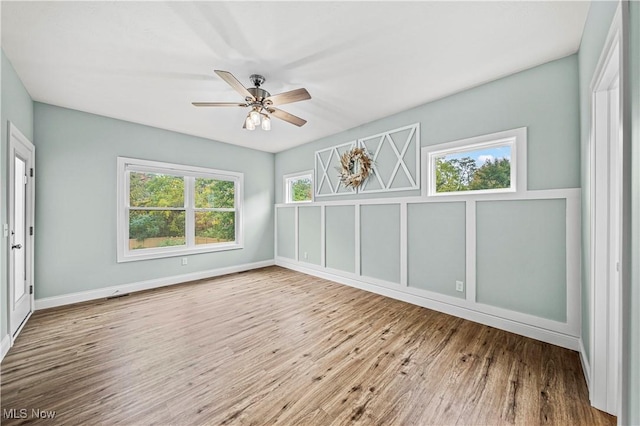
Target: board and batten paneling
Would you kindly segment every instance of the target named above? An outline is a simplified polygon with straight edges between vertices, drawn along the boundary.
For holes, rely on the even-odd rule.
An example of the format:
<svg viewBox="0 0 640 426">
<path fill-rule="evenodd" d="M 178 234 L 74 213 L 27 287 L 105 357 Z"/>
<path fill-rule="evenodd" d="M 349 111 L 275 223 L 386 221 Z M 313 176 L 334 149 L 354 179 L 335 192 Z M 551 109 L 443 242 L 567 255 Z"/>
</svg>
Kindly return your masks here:
<svg viewBox="0 0 640 426">
<path fill-rule="evenodd" d="M 579 322 L 580 189 L 558 190 L 529 191 L 524 194 L 505 193 L 448 197 L 414 197 L 315 202 L 311 205 L 297 206 L 277 204 L 277 242 L 286 249 L 277 249 L 276 264 L 482 323 L 575 350 L 579 349 Z M 312 240 L 293 230 L 308 226 L 305 210 L 313 206 L 321 210 L 317 223 L 318 213 L 313 216 L 321 238 Z M 320 263 L 306 262 L 291 255 L 291 248 L 303 244 L 308 252 L 320 250 Z M 456 291 L 456 281 L 463 281 L 464 292 Z"/>
<path fill-rule="evenodd" d="M 462 292 L 456 291 L 456 281 L 466 282 L 465 212 L 466 208 L 464 202 L 445 202 L 441 203 L 416 203 L 408 205 L 408 286 L 428 290 L 456 297 L 465 298 L 464 287 Z"/>
<path fill-rule="evenodd" d="M 397 204 L 361 205 L 360 218 L 361 275 L 372 278 L 394 283 L 400 283 L 400 206 Z"/>
<path fill-rule="evenodd" d="M 305 206 L 299 208 L 298 213 L 299 218 L 298 223 L 298 260 L 317 265 L 321 264 L 321 206 Z"/>
<path fill-rule="evenodd" d="M 292 207 L 277 209 L 277 215 L 276 226 L 278 230 L 276 233 L 276 242 L 277 246 L 276 251 L 276 256 L 292 259 L 296 260 L 296 248 L 295 250 L 296 241 L 295 233 L 296 223 L 295 216 L 296 210 Z"/>
<path fill-rule="evenodd" d="M 326 226 L 326 267 L 350 273 L 355 273 L 355 206 L 349 205 L 344 206 L 325 206 Z"/>
<path fill-rule="evenodd" d="M 566 321 L 567 316 L 566 307 L 566 201 L 562 199 L 550 200 L 496 201 L 477 203 L 477 248 L 476 252 L 477 278 L 477 302 L 483 303 L 562 322 Z"/>
</svg>

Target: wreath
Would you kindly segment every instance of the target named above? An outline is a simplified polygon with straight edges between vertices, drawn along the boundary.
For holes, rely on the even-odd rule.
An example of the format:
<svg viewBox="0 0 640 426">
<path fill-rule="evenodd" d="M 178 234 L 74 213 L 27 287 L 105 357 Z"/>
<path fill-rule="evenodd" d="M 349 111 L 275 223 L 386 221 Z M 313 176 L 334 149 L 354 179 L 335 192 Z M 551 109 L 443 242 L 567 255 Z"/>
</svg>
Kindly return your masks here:
<svg viewBox="0 0 640 426">
<path fill-rule="evenodd" d="M 344 153 L 340 158 L 341 167 L 337 168 L 339 172 L 339 177 L 342 183 L 347 187 L 357 188 L 363 184 L 363 183 L 372 172 L 372 161 L 365 149 L 356 147 Z"/>
</svg>

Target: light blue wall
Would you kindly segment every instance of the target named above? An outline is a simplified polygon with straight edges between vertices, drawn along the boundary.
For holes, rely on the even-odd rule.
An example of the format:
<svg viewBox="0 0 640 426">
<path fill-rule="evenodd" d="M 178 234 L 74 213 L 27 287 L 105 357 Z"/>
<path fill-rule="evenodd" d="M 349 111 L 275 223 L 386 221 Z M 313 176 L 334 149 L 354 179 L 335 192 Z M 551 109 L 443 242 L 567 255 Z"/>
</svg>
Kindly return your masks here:
<svg viewBox="0 0 640 426">
<path fill-rule="evenodd" d="M 421 145 L 425 146 L 527 126 L 527 147 L 528 190 L 536 190 L 580 187 L 579 103 L 578 90 L 578 56 L 572 55 L 341 133 L 276 154 L 275 165 L 276 200 L 281 201 L 282 176 L 298 170 L 314 168 L 314 151 L 419 122 L 421 126 Z M 566 245 L 564 227 L 566 208 L 563 200 L 493 203 L 491 213 L 501 218 L 498 222 L 489 220 L 483 213 L 483 203 L 478 203 L 477 231 L 476 284 L 478 302 L 563 322 L 567 320 Z M 407 277 L 410 291 L 422 289 L 464 299 L 465 293 L 455 291 L 455 281 L 466 279 L 465 204 L 451 205 L 409 205 L 408 214 Z M 397 283 L 401 280 L 400 237 L 400 206 L 396 205 L 362 205 L 360 217 L 360 263 L 362 276 Z M 397 192 L 323 197 L 317 201 L 340 201 L 348 204 L 357 199 L 412 196 L 420 195 L 420 191 Z M 549 226 L 533 233 L 527 231 L 528 222 L 517 215 L 528 212 L 529 205 L 536 213 L 529 219 L 541 221 L 550 220 Z M 331 229 L 338 224 L 326 222 L 326 235 L 333 236 L 344 231 Z M 326 259 L 334 258 L 335 243 L 326 245 Z M 504 262 L 494 256 L 498 249 L 510 261 Z M 356 232 L 349 227 L 349 234 L 341 236 L 350 241 Z M 533 239 L 528 246 L 522 238 Z M 283 232 L 293 238 L 287 227 Z M 497 240 L 504 246 L 494 247 Z"/>
<path fill-rule="evenodd" d="M 590 159 L 588 147 L 591 121 L 591 101 L 590 86 L 597 63 L 616 10 L 617 2 L 598 2 L 591 3 L 584 30 L 578 57 L 580 97 L 580 145 L 582 201 L 582 337 L 587 357 L 590 358 L 590 323 L 591 319 L 590 304 L 590 294 L 588 286 L 590 275 L 589 261 L 590 257 L 589 247 L 590 243 L 589 229 L 590 215 L 590 194 L 589 175 L 590 171 L 589 164 Z"/>
<path fill-rule="evenodd" d="M 632 165 L 632 212 L 631 226 L 632 230 L 631 269 L 631 283 L 628 301 L 629 315 L 625 320 L 628 325 L 626 337 L 628 344 L 627 362 L 625 366 L 628 372 L 627 395 L 626 405 L 627 409 L 626 416 L 627 424 L 640 425 L 640 2 L 630 2 L 630 43 L 628 52 L 630 52 L 630 82 L 631 108 L 630 115 L 631 121 Z"/>
<path fill-rule="evenodd" d="M 296 171 L 314 169 L 314 151 L 418 122 L 421 123 L 421 145 L 425 146 L 511 129 L 528 126 L 528 189 L 580 188 L 580 169 L 577 54 L 566 57 L 400 113 L 276 154 L 275 176 L 276 202 L 282 202 L 282 176 Z M 396 193 L 359 195 L 363 198 L 418 195 L 420 191 L 400 191 Z M 337 197 L 323 197 L 322 200 L 350 198 L 351 194 Z"/>
<path fill-rule="evenodd" d="M 500 307 L 562 322 L 567 321 L 566 258 L 566 203 L 564 199 L 550 200 L 495 201 L 477 203 L 477 277 L 477 298 L 478 302 Z"/>
<path fill-rule="evenodd" d="M 273 155 L 245 148 L 40 103 L 35 103 L 36 180 L 36 252 L 35 257 L 36 299 L 165 277 L 272 259 L 274 242 L 273 213 Z M 116 264 L 116 158 L 123 156 L 213 168 L 244 173 L 244 249 L 194 255 L 190 255 L 188 265 L 182 266 L 179 257 Z"/>
<path fill-rule="evenodd" d="M 445 202 L 439 203 L 408 204 L 408 273 L 408 286 L 424 289 L 465 299 L 466 291 L 458 292 L 453 284 L 457 281 L 466 282 L 466 237 L 465 233 L 466 213 L 466 204 L 462 202 Z"/>
<path fill-rule="evenodd" d="M 32 100 L 3 51 L 1 51 L 1 105 L 0 109 L 1 121 L 0 174 L 0 203 L 3 207 L 0 211 L 0 224 L 7 223 L 7 211 L 5 207 L 7 203 L 7 199 L 5 179 L 7 175 L 6 158 L 8 148 L 7 143 L 7 125 L 10 120 L 29 140 L 33 141 L 34 112 Z M 0 236 L 3 242 L 0 246 L 0 276 L 1 280 L 0 289 L 0 340 L 7 335 L 7 276 L 7 255 L 6 250 L 7 244 L 6 237 Z"/>
<path fill-rule="evenodd" d="M 291 259 L 295 259 L 295 208 L 283 208 L 278 211 L 277 220 L 277 227 L 279 231 L 277 237 L 277 255 Z"/>
<path fill-rule="evenodd" d="M 307 206 L 299 208 L 299 250 L 298 257 L 301 261 L 318 265 L 321 263 L 321 208 L 317 206 Z"/>
<path fill-rule="evenodd" d="M 326 219 L 326 263 L 327 267 L 352 273 L 355 273 L 355 206 L 327 206 L 325 211 Z"/>
<path fill-rule="evenodd" d="M 361 253 L 361 272 L 363 276 L 382 280 L 394 283 L 400 283 L 400 205 L 362 205 L 360 211 L 361 231 L 360 235 Z"/>
</svg>

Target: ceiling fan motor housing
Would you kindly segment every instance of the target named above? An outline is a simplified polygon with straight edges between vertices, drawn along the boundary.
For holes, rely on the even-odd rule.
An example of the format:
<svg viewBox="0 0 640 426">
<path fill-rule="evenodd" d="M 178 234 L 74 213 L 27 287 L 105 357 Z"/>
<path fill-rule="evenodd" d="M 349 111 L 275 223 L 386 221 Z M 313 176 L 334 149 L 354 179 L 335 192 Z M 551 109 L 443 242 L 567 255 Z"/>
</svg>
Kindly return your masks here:
<svg viewBox="0 0 640 426">
<path fill-rule="evenodd" d="M 270 93 L 267 91 L 258 87 L 255 87 L 251 88 L 247 88 L 247 89 L 257 101 L 258 103 L 262 103 L 264 99 L 265 99 L 270 96 Z"/>
</svg>

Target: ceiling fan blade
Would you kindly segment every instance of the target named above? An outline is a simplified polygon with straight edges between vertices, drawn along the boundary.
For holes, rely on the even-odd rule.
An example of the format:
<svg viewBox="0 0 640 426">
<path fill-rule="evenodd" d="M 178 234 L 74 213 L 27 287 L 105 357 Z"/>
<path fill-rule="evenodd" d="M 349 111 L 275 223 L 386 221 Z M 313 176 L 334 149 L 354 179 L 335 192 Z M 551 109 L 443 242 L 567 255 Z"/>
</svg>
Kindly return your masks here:
<svg viewBox="0 0 640 426">
<path fill-rule="evenodd" d="M 270 96 L 265 99 L 265 102 L 270 102 L 270 105 L 274 105 L 274 106 L 301 101 L 304 100 L 311 99 L 311 97 L 307 90 L 302 88 Z"/>
<path fill-rule="evenodd" d="M 230 73 L 226 71 L 214 70 L 214 72 L 224 80 L 228 84 L 235 90 L 242 95 L 245 99 L 249 98 L 251 100 L 255 100 L 254 96 Z"/>
<path fill-rule="evenodd" d="M 279 109 L 271 107 L 267 109 L 271 115 L 277 118 L 295 125 L 299 127 L 303 126 L 307 121 L 303 119 L 291 114 Z"/>
<path fill-rule="evenodd" d="M 245 107 L 248 105 L 246 104 L 241 103 L 221 102 L 192 102 L 192 106 L 193 105 L 197 107 L 233 107 L 237 106 L 241 107 Z"/>
</svg>

